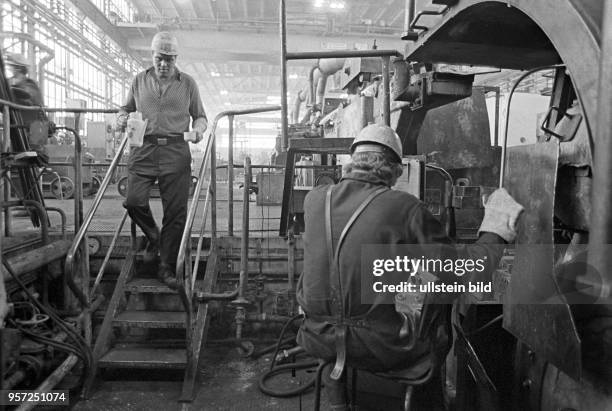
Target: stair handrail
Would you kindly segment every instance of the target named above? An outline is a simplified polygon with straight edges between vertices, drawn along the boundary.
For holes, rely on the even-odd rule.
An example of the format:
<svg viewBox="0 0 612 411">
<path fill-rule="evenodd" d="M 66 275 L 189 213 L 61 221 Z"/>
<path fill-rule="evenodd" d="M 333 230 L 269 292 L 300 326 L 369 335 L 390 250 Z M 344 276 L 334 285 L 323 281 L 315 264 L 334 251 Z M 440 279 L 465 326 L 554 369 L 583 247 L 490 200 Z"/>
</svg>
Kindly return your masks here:
<svg viewBox="0 0 612 411">
<path fill-rule="evenodd" d="M 199 202 L 200 193 L 204 184 L 205 173 L 212 155 L 216 155 L 213 149 L 216 143 L 216 131 L 219 121 L 224 117 L 277 111 L 281 111 L 281 106 L 277 105 L 271 106 L 262 106 L 245 109 L 238 109 L 222 111 L 216 115 L 211 126 L 202 163 L 200 169 L 198 180 L 187 215 L 185 227 L 182 236 L 177 259 L 176 270 L 177 276 L 183 280 L 183 286 L 187 295 L 192 296 L 194 290 L 189 286 L 196 283 L 193 278 L 187 279 L 184 278 L 187 247 L 190 246 L 191 234 Z M 211 169 L 211 177 L 208 185 L 208 189 L 211 194 L 211 228 L 212 242 L 216 241 L 216 179 L 213 178 L 214 174 Z M 194 277 L 197 276 L 197 272 L 193 271 L 190 276 Z M 204 230 L 201 230 L 200 237 L 204 236 Z M 191 307 L 184 307 L 191 312 Z"/>
<path fill-rule="evenodd" d="M 68 252 L 65 260 L 64 271 L 69 283 L 74 281 L 73 274 L 74 276 L 75 257 L 78 250 L 88 231 L 94 216 L 110 183 L 114 171 L 118 166 L 128 141 L 127 133 L 125 133 L 113 159 L 110 164 L 107 172 L 94 199 L 92 204 L 85 217 L 83 223 L 75 235 L 71 246 Z M 71 288 L 83 306 L 86 307 L 89 305 L 87 297 L 83 294 L 79 295 L 76 290 Z"/>
</svg>

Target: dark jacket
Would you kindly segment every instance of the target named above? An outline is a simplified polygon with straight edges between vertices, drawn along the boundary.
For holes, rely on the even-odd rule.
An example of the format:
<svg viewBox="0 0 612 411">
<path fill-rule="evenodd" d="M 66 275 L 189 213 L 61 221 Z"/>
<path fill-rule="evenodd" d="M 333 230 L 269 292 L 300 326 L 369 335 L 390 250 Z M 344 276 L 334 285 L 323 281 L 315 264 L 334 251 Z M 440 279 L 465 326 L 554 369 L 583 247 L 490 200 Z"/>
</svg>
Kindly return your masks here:
<svg viewBox="0 0 612 411">
<path fill-rule="evenodd" d="M 339 307 L 336 303 L 341 296 L 346 317 L 364 319 L 367 327 L 349 327 L 347 347 L 349 363 L 357 361 L 361 367 L 375 370 L 407 367 L 432 349 L 431 340 L 423 339 L 407 348 L 409 341 L 414 342 L 416 330 L 412 329 L 399 335 L 404 319 L 388 301 L 376 300 L 371 304 L 362 302 L 361 261 L 362 244 L 383 244 L 389 247 L 393 254 L 393 247 L 405 244 L 441 244 L 440 253 L 457 254 L 457 249 L 446 235 L 442 226 L 416 197 L 400 191 L 389 190 L 376 197 L 357 219 L 346 236 L 339 255 L 339 265 L 340 287 L 337 279 L 330 279 L 330 267 L 325 230 L 325 199 L 328 186 L 320 186 L 313 189 L 305 198 L 304 270 L 298 282 L 297 295 L 298 302 L 306 314 L 306 319 L 298 334 L 298 343 L 312 355 L 318 358 L 331 359 L 335 358 L 334 326 L 324 319 L 338 315 Z M 363 173 L 354 172 L 348 174 L 333 188 L 331 206 L 333 243 L 335 248 L 344 227 L 355 210 L 372 193 L 384 184 Z M 476 244 L 467 246 L 458 251 L 475 258 L 484 256 L 495 265 L 501 256 L 499 247 L 490 246 L 484 243 L 499 244 L 504 241 L 495 234 L 484 233 Z"/>
</svg>

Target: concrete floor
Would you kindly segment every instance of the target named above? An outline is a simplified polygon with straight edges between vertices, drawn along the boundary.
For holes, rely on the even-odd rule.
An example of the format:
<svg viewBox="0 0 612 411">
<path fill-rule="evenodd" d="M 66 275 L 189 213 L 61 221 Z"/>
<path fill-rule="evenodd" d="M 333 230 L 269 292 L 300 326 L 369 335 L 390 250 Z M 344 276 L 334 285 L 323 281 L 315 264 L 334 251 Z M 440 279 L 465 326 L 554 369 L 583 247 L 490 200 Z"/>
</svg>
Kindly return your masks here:
<svg viewBox="0 0 612 411">
<path fill-rule="evenodd" d="M 206 349 L 202 364 L 196 398 L 191 404 L 182 404 L 178 402 L 182 383 L 182 373 L 176 372 L 155 374 L 139 371 L 106 372 L 101 374 L 90 399 L 79 401 L 72 409 L 78 411 L 99 411 L 122 410 L 128 411 L 147 410 L 217 410 L 221 411 L 256 410 L 312 410 L 314 397 L 312 390 L 300 398 L 275 398 L 264 395 L 258 390 L 258 381 L 260 374 L 269 368 L 269 356 L 257 360 L 243 359 L 235 349 L 215 347 Z M 284 378 L 290 374 L 281 375 L 281 387 L 296 386 L 310 378 L 311 374 L 300 373 L 295 379 Z"/>
</svg>

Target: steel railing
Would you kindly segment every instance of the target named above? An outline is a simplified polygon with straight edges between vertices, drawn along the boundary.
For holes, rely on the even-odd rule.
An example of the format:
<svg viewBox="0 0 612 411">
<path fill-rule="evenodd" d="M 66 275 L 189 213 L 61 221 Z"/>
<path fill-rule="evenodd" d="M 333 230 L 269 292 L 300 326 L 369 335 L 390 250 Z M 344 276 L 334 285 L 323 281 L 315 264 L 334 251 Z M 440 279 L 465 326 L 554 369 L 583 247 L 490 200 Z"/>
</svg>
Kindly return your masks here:
<svg viewBox="0 0 612 411">
<path fill-rule="evenodd" d="M 62 127 L 73 133 L 75 137 L 75 158 L 72 164 L 75 170 L 75 192 L 74 196 L 75 228 L 76 233 L 72 246 L 67 254 L 64 273 L 67 285 L 84 308 L 89 305 L 89 297 L 78 286 L 74 280 L 74 269 L 76 252 L 84 239 L 95 212 L 109 183 L 112 168 L 118 163 L 128 139 L 124 138 L 104 180 L 101 185 L 93 204 L 84 220 L 83 217 L 82 169 L 82 143 L 77 129 Z M 91 113 L 116 114 L 118 109 L 93 109 L 71 108 L 47 108 L 39 106 L 25 106 L 6 100 L 0 99 L 0 106 L 3 106 L 3 116 L 4 140 L 8 138 L 10 131 L 10 115 L 9 108 L 22 111 L 44 111 L 48 113 L 54 113 L 59 112 L 75 114 L 75 124 L 79 124 L 80 114 Z M 83 267 L 85 271 L 84 278 L 89 278 L 89 267 Z M 2 145 L 6 147 L 6 142 Z"/>
</svg>

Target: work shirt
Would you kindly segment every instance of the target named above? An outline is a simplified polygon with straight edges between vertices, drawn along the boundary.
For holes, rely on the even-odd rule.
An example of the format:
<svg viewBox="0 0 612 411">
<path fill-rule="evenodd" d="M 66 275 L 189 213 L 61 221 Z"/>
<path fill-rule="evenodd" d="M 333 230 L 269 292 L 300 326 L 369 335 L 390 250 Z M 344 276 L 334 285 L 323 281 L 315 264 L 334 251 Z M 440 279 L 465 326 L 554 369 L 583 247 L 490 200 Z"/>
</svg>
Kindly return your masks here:
<svg viewBox="0 0 612 411">
<path fill-rule="evenodd" d="M 457 248 L 447 236 L 442 226 L 427 209 L 423 203 L 413 196 L 402 191 L 388 190 L 379 195 L 369 204 L 351 227 L 345 238 L 338 258 L 340 283 L 339 288 L 337 279 L 331 279 L 331 273 L 325 227 L 325 199 L 328 186 L 318 186 L 308 193 L 304 202 L 305 219 L 304 246 L 304 270 L 298 282 L 297 300 L 307 316 L 298 334 L 298 343 L 312 355 L 319 358 L 330 359 L 335 358 L 334 325 L 325 319 L 337 317 L 342 307 L 347 318 L 363 320 L 365 327 L 349 326 L 347 333 L 348 362 L 361 367 L 376 370 L 403 368 L 417 361 L 432 349 L 431 341 L 415 341 L 415 328 L 400 333 L 405 320 L 388 301 L 384 301 L 385 296 L 375 297 L 372 304 L 362 302 L 362 273 L 361 262 L 362 244 L 383 244 L 392 248 L 404 244 L 440 244 L 440 254 L 465 254 L 472 258 L 485 258 L 495 266 L 501 256 L 501 247 L 493 245 L 504 243 L 496 234 L 484 233 L 477 243 Z M 333 247 L 335 248 L 342 232 L 350 217 L 368 196 L 383 186 L 382 182 L 365 173 L 353 172 L 346 175 L 332 188 L 331 209 Z"/>
<path fill-rule="evenodd" d="M 15 103 L 28 106 L 43 106 L 43 101 L 41 92 L 36 82 L 29 78 L 26 77 L 18 83 L 12 85 L 11 87 L 15 98 Z M 39 111 L 20 111 L 22 119 L 22 124 L 29 128 L 31 123 L 37 120 L 45 120 L 48 118 L 42 109 Z"/>
<path fill-rule="evenodd" d="M 143 119 L 148 119 L 145 135 L 165 136 L 183 138 L 183 132 L 189 131 L 190 117 L 194 120 L 201 117 L 206 118 L 205 112 L 195 80 L 187 74 L 180 72 L 175 68 L 176 72 L 162 94 L 160 86 L 153 66 L 150 68 L 138 74 L 134 79 L 128 95 L 126 104 L 120 109 L 128 113 L 138 111 L 142 113 Z"/>
</svg>

